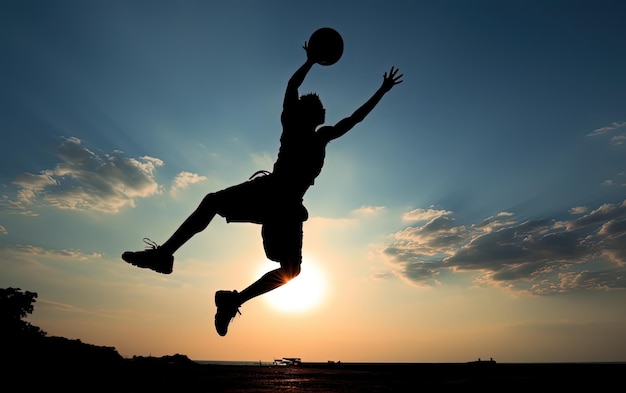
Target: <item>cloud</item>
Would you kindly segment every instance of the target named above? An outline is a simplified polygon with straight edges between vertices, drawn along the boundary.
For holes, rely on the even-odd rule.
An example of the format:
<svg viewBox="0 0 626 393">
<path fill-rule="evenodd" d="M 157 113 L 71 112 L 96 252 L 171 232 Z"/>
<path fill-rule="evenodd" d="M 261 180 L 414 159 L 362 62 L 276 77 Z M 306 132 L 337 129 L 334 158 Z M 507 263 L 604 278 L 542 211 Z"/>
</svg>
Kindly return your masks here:
<svg viewBox="0 0 626 393">
<path fill-rule="evenodd" d="M 87 254 L 77 250 L 57 249 L 47 249 L 39 246 L 29 245 L 12 245 L 0 247 L 4 254 L 5 253 L 23 259 L 29 259 L 33 258 L 42 259 L 70 261 L 83 261 L 102 258 L 102 254 L 96 253 Z"/>
<path fill-rule="evenodd" d="M 489 232 L 500 227 L 511 225 L 515 223 L 515 221 L 508 218 L 514 216 L 514 214 L 510 212 L 499 212 L 496 216 L 488 217 L 478 224 L 475 225 L 475 228 L 480 229 L 484 231 Z"/>
<path fill-rule="evenodd" d="M 453 217 L 441 216 L 434 218 L 423 225 L 406 228 L 393 234 L 394 241 L 384 247 L 383 255 L 395 274 L 414 285 L 422 286 L 439 283 L 443 272 L 454 274 L 464 272 L 476 273 L 476 284 L 496 286 L 533 294 L 550 294 L 579 290 L 626 289 L 626 200 L 621 203 L 603 205 L 582 216 L 570 221 L 559 221 L 548 218 L 519 222 L 511 212 L 501 213 L 470 226 L 457 225 Z M 577 206 L 569 211 L 584 214 L 587 210 Z"/>
<path fill-rule="evenodd" d="M 176 175 L 171 188 L 171 192 L 174 193 L 178 190 L 182 189 L 186 189 L 190 184 L 194 184 L 208 179 L 204 176 L 201 176 L 197 174 L 185 171 L 183 171 Z"/>
<path fill-rule="evenodd" d="M 353 214 L 358 215 L 371 215 L 381 211 L 385 209 L 385 207 L 383 206 L 363 206 L 353 211 Z"/>
<path fill-rule="evenodd" d="M 611 144 L 616 145 L 623 145 L 626 140 L 626 135 L 619 135 L 611 138 Z"/>
<path fill-rule="evenodd" d="M 0 225 L 0 234 L 3 235 L 7 235 L 8 233 L 7 229 L 4 226 Z"/>
<path fill-rule="evenodd" d="M 452 212 L 443 210 L 436 210 L 431 207 L 427 210 L 418 208 L 404 214 L 402 218 L 406 221 L 427 221 L 437 217 L 446 216 L 452 214 Z"/>
<path fill-rule="evenodd" d="M 611 125 L 599 128 L 592 131 L 592 132 L 586 135 L 590 137 L 593 136 L 601 135 L 621 128 L 626 127 L 626 122 L 612 122 Z"/>
<path fill-rule="evenodd" d="M 581 228 L 592 226 L 602 225 L 609 222 L 626 218 L 626 200 L 620 204 L 604 204 L 587 214 L 568 223 L 568 230 L 572 231 Z"/>
<path fill-rule="evenodd" d="M 388 272 L 377 272 L 371 275 L 370 277 L 374 280 L 386 280 L 392 277 L 392 273 L 387 271 Z"/>
<path fill-rule="evenodd" d="M 55 153 L 61 161 L 52 169 L 43 170 L 39 174 L 25 173 L 18 175 L 12 183 L 18 187 L 15 200 L 3 201 L 4 205 L 24 213 L 31 213 L 28 209 L 44 206 L 73 210 L 93 210 L 108 213 L 116 213 L 125 207 L 135 207 L 135 199 L 148 197 L 159 192 L 159 186 L 155 179 L 156 168 L 164 165 L 160 159 L 147 156 L 137 158 L 127 157 L 120 150 L 109 153 L 95 152 L 84 146 L 81 140 L 72 137 L 62 139 L 62 143 L 56 149 Z"/>
<path fill-rule="evenodd" d="M 573 215 L 578 215 L 586 213 L 588 211 L 587 207 L 581 206 L 577 206 L 572 208 L 568 212 Z"/>
<path fill-rule="evenodd" d="M 37 300 L 38 308 L 43 308 L 57 312 L 79 313 L 82 314 L 98 314 L 85 310 L 81 309 L 73 305 L 44 299 Z"/>
<path fill-rule="evenodd" d="M 51 279 L 47 274 L 40 271 L 31 270 L 44 267 L 52 269 L 74 267 L 92 262 L 101 262 L 103 258 L 103 254 L 99 253 L 85 253 L 79 250 L 65 249 L 49 249 L 33 245 L 27 245 L 15 244 L 0 246 L 0 250 L 6 270 L 6 274 L 10 277 L 14 275 L 25 277 L 25 275 L 41 278 Z"/>
<path fill-rule="evenodd" d="M 612 132 L 626 127 L 626 122 L 613 122 L 608 126 L 602 127 L 594 130 L 590 133 L 585 136 L 592 137 Z M 623 145 L 626 140 L 626 133 L 621 133 L 623 134 L 612 136 L 610 142 L 610 143 L 615 146 Z"/>
</svg>

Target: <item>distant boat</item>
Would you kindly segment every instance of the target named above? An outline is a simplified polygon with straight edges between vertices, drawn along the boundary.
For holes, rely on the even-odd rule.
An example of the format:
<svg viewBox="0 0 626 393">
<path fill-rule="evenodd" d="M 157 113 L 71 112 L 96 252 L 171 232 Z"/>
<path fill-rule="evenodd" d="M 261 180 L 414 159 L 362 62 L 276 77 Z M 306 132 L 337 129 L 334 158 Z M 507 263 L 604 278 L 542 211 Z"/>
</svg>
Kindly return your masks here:
<svg viewBox="0 0 626 393">
<path fill-rule="evenodd" d="M 483 360 L 480 358 L 479 358 L 475 361 L 467 362 L 470 364 L 494 364 L 497 362 L 492 358 L 491 358 L 488 360 Z"/>
<path fill-rule="evenodd" d="M 301 363 L 301 358 L 289 357 L 285 357 L 278 359 L 274 359 L 273 363 L 272 364 L 276 366 L 299 366 Z"/>
</svg>

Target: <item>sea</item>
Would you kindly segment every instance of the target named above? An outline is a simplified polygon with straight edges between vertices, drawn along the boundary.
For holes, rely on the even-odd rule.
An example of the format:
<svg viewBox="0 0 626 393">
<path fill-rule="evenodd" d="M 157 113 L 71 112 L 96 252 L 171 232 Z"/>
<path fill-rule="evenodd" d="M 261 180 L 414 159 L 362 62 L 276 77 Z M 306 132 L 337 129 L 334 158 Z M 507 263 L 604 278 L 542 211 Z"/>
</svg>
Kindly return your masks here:
<svg viewBox="0 0 626 393">
<path fill-rule="evenodd" d="M 239 366 L 269 366 L 273 365 L 273 362 L 263 361 L 260 360 L 256 361 L 234 361 L 212 360 L 192 360 L 198 364 L 207 365 L 216 365 Z"/>
</svg>

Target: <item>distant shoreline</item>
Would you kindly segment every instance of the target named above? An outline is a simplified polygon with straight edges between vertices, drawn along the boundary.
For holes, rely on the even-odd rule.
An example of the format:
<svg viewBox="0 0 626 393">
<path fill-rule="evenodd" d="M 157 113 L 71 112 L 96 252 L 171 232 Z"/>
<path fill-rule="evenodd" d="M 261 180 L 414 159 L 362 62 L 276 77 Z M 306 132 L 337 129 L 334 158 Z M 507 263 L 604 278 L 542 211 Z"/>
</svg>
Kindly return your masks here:
<svg viewBox="0 0 626 393">
<path fill-rule="evenodd" d="M 626 371 L 626 362 L 516 363 L 499 363 L 489 360 L 449 363 L 334 362 L 307 362 L 305 358 L 298 366 L 276 365 L 266 361 L 238 361 L 192 360 L 181 354 L 159 357 L 145 356 L 122 357 L 113 347 L 100 347 L 58 337 L 12 341 L 11 350 L 3 354 L 5 387 L 24 386 L 32 391 L 52 391 L 58 389 L 67 392 L 84 392 L 87 387 L 89 391 L 125 393 L 171 391 L 179 392 L 200 391 L 239 393 L 273 393 L 281 390 L 316 393 L 413 392 L 416 388 L 443 389 L 479 389 L 483 392 L 489 391 L 500 392 L 507 388 L 526 389 L 533 391 L 562 391 L 569 388 L 577 390 L 582 386 L 592 386 L 597 392 L 621 385 Z"/>
<path fill-rule="evenodd" d="M 461 362 L 386 362 L 366 361 L 330 363 L 319 361 L 310 361 L 312 362 L 303 361 L 303 365 L 320 366 L 326 366 L 330 364 L 341 365 L 364 366 L 384 366 L 413 365 L 417 366 L 422 365 L 457 365 L 474 364 L 475 361 Z M 503 363 L 497 362 L 495 364 L 513 366 L 520 365 L 559 365 L 563 366 L 572 365 L 626 365 L 626 361 L 597 361 L 591 362 L 574 361 L 570 362 L 505 362 Z M 202 360 L 192 359 L 190 360 L 201 365 L 243 366 L 272 366 L 272 362 L 265 360 L 260 361 L 258 360 L 231 361 L 221 360 Z M 483 362 L 488 363 L 488 361 Z"/>
</svg>

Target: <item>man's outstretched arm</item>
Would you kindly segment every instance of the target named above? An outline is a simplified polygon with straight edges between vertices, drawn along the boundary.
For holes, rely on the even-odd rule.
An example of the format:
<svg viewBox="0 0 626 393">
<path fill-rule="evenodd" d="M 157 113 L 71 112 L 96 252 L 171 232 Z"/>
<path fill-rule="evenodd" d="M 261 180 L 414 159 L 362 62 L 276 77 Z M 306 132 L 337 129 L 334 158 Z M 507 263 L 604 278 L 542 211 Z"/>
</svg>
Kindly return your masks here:
<svg viewBox="0 0 626 393">
<path fill-rule="evenodd" d="M 307 53 L 307 59 L 303 65 L 299 67 L 289 80 L 287 86 L 286 90 L 283 105 L 283 109 L 291 105 L 295 105 L 299 98 L 298 88 L 300 87 L 309 71 L 315 63 L 309 56 L 307 43 L 305 43 L 303 47 Z"/>
<path fill-rule="evenodd" d="M 403 74 L 398 74 L 399 69 L 392 67 L 389 73 L 385 72 L 382 84 L 378 90 L 373 94 L 371 98 L 360 107 L 350 116 L 339 121 L 334 127 L 327 127 L 324 130 L 329 141 L 339 137 L 343 135 L 353 128 L 358 123 L 362 121 L 373 109 L 379 102 L 384 95 L 396 85 L 402 83 Z"/>
</svg>

